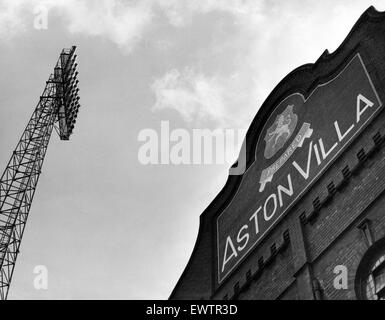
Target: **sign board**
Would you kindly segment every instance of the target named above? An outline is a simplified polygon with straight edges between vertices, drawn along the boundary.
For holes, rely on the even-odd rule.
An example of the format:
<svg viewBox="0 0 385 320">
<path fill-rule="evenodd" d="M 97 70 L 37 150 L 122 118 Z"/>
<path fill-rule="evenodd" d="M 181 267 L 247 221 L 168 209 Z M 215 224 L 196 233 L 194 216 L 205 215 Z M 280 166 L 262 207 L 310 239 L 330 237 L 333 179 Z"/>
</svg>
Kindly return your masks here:
<svg viewBox="0 0 385 320">
<path fill-rule="evenodd" d="M 255 162 L 246 171 L 237 194 L 229 205 L 217 218 L 218 282 L 221 283 L 284 215 L 299 198 L 336 158 L 382 107 L 381 102 L 360 54 L 357 53 L 332 80 L 317 86 L 306 99 L 301 93 L 290 94 L 277 105 L 262 129 L 257 145 Z M 236 204 L 240 192 L 247 196 Z"/>
</svg>

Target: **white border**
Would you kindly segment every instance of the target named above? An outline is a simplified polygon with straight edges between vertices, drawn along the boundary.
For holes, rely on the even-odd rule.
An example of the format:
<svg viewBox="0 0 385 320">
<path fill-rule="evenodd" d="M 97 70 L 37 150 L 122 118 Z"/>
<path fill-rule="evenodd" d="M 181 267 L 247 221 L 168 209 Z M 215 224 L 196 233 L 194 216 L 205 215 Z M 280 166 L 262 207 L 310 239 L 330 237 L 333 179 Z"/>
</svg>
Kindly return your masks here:
<svg viewBox="0 0 385 320">
<path fill-rule="evenodd" d="M 224 279 L 232 272 L 234 268 L 238 266 L 240 262 L 246 258 L 248 254 L 256 245 L 262 241 L 267 232 L 279 222 L 302 194 L 310 188 L 313 183 L 319 176 L 322 173 L 327 169 L 329 165 L 336 157 L 340 155 L 347 145 L 357 134 L 361 132 L 364 126 L 376 115 L 383 105 L 375 88 L 369 74 L 361 57 L 360 53 L 357 53 L 341 71 L 332 79 L 322 84 L 319 84 L 310 94 L 307 99 L 300 93 L 294 93 L 289 95 L 282 100 L 273 111 L 261 131 L 262 133 L 269 119 L 281 103 L 293 95 L 301 95 L 305 103 L 310 98 L 317 89 L 328 84 L 338 78 L 358 56 L 365 73 L 374 92 L 379 104 L 377 109 L 360 127 L 329 161 L 325 165 L 308 184 L 306 188 L 300 192 L 297 196 L 280 215 L 275 222 L 273 222 L 269 228 L 265 230 L 263 234 L 256 240 L 236 263 L 220 278 L 221 272 L 220 274 L 219 233 L 219 228 L 218 221 L 221 216 L 233 202 L 237 195 L 248 170 L 256 164 L 256 154 L 255 155 L 255 159 L 253 163 L 245 172 L 239 185 L 238 189 L 230 202 L 222 212 L 216 219 L 217 227 L 217 253 L 218 275 L 218 284 L 221 284 Z M 261 136 L 260 134 L 256 146 L 256 153 L 260 141 Z"/>
</svg>

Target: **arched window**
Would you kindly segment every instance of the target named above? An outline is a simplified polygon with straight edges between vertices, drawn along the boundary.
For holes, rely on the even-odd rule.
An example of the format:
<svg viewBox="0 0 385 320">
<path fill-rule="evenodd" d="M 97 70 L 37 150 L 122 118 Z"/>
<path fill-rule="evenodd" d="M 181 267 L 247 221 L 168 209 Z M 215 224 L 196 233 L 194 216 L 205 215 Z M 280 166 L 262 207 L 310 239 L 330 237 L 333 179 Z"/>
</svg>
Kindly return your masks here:
<svg viewBox="0 0 385 320">
<path fill-rule="evenodd" d="M 355 290 L 358 299 L 367 300 L 385 300 L 385 237 L 372 245 L 368 250 L 363 257 L 357 270 L 355 284 Z"/>
</svg>

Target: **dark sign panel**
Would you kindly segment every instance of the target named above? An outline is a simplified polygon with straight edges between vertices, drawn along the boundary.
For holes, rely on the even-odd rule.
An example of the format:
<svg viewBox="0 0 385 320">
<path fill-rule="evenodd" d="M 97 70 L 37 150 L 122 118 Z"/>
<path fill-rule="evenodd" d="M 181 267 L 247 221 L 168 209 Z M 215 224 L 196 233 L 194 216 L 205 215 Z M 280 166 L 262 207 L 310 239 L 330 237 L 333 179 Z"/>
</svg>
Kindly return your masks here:
<svg viewBox="0 0 385 320">
<path fill-rule="evenodd" d="M 236 195 L 231 203 L 219 216 L 217 220 L 218 283 L 223 280 L 278 221 L 320 175 L 326 168 L 356 136 L 381 108 L 382 104 L 374 87 L 361 56 L 357 53 L 337 75 L 331 80 L 318 86 L 306 99 L 299 93 L 291 94 L 278 104 L 263 128 L 256 149 L 256 160 L 245 173 Z"/>
</svg>

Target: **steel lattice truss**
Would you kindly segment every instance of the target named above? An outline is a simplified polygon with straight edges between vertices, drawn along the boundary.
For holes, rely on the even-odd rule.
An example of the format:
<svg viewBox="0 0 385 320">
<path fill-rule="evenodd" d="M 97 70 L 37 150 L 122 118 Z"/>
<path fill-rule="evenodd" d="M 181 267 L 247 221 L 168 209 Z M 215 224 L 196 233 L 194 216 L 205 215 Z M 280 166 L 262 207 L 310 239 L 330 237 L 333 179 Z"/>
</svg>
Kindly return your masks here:
<svg viewBox="0 0 385 320">
<path fill-rule="evenodd" d="M 52 132 L 54 127 L 62 140 L 68 140 L 74 127 L 79 107 L 79 101 L 77 85 L 76 56 L 74 52 L 76 47 L 63 50 L 54 70 L 46 84 L 43 94 L 22 135 L 0 180 L 0 292 L 0 299 L 6 299 L 7 297 L 21 241 L 31 206 Z"/>
</svg>

